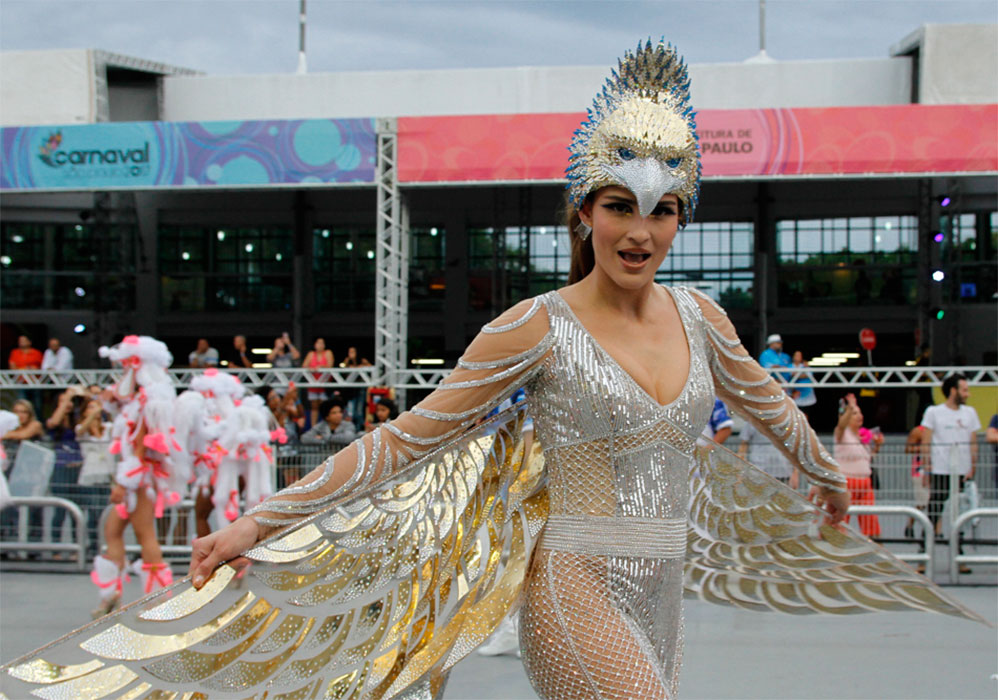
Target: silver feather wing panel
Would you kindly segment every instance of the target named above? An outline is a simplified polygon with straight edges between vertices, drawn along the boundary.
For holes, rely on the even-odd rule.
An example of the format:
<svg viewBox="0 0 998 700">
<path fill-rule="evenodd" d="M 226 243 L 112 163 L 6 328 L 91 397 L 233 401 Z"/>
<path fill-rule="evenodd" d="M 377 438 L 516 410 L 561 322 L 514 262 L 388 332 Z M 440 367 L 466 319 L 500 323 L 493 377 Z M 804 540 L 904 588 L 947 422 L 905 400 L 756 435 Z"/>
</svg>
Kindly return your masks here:
<svg viewBox="0 0 998 700">
<path fill-rule="evenodd" d="M 352 497 L 259 544 L 245 555 L 254 563 L 240 579 L 230 566 L 222 566 L 199 592 L 186 579 L 84 627 L 2 668 L 2 693 L 10 698 L 264 698 L 392 698 L 413 685 L 436 692 L 450 667 L 486 639 L 518 599 L 534 540 L 547 515 L 547 493 L 540 485 L 544 462 L 537 449 L 525 460 L 521 429 L 525 405 L 521 403 L 412 465 L 371 492 Z"/>
<path fill-rule="evenodd" d="M 988 623 L 889 552 L 851 529 L 826 525 L 823 512 L 808 500 L 718 444 L 698 443 L 690 477 L 690 516 L 685 574 L 685 596 L 747 609 L 800 614 L 826 613 L 845 614 L 894 610 L 921 610 L 942 613 Z"/>
</svg>

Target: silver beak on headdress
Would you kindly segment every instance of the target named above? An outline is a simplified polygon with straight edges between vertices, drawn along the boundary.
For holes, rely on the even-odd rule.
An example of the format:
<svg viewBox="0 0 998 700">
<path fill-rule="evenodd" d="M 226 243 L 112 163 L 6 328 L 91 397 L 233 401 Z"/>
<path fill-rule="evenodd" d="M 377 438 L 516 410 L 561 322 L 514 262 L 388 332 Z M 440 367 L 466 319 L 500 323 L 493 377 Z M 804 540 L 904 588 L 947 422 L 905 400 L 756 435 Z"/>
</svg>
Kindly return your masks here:
<svg viewBox="0 0 998 700">
<path fill-rule="evenodd" d="M 636 197 L 642 218 L 653 211 L 664 194 L 675 194 L 683 205 L 684 222 L 692 221 L 699 193 L 701 167 L 694 113 L 689 104 L 689 80 L 685 65 L 673 48 L 661 42 L 653 45 L 650 40 L 633 53 L 627 52 L 588 112 L 588 117 L 576 131 L 570 148 L 570 163 L 567 172 L 570 202 L 579 209 L 588 194 L 602 187 L 616 185 L 629 189 Z"/>
</svg>

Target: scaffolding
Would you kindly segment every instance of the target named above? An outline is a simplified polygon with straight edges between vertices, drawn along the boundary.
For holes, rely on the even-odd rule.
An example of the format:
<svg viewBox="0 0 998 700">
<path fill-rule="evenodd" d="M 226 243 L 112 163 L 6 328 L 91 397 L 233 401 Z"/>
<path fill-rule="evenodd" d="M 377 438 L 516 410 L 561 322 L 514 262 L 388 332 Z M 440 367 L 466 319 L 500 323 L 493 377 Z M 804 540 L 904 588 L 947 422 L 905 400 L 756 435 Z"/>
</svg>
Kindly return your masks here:
<svg viewBox="0 0 998 700">
<path fill-rule="evenodd" d="M 397 172 L 397 120 L 385 118 L 377 120 L 377 182 L 375 329 L 375 369 L 377 376 L 377 384 L 395 387 L 400 404 L 405 405 L 405 385 L 400 383 L 399 372 L 407 367 L 408 319 L 408 262 L 409 254 L 408 219 L 399 188 Z"/>
</svg>

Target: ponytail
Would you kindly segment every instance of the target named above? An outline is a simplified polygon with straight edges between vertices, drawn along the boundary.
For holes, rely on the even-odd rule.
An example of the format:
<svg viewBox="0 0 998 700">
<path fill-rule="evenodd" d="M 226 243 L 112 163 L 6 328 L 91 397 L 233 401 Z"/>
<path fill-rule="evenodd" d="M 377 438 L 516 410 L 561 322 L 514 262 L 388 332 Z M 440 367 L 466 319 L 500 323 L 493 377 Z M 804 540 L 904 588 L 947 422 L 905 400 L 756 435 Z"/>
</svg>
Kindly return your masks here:
<svg viewBox="0 0 998 700">
<path fill-rule="evenodd" d="M 579 235 L 577 230 L 581 224 L 581 220 L 578 210 L 568 204 L 566 211 L 565 219 L 571 243 L 571 257 L 568 284 L 570 285 L 580 281 L 592 271 L 595 265 L 595 260 L 591 233 L 584 241 Z M 586 201 L 592 201 L 593 193 L 587 196 Z"/>
</svg>

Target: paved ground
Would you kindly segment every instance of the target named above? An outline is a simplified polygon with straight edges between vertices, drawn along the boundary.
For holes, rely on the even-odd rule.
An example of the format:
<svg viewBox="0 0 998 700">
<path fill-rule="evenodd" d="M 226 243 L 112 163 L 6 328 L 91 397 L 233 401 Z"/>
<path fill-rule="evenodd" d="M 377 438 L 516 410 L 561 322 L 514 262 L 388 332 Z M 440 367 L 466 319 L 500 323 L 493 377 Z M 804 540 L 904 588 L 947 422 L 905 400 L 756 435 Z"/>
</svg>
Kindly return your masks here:
<svg viewBox="0 0 998 700">
<path fill-rule="evenodd" d="M 876 614 L 848 617 L 796 617 L 745 612 L 694 602 L 686 606 L 686 650 L 680 695 L 687 700 L 706 698 L 933 698 L 995 698 L 998 691 L 998 637 L 993 629 L 956 619 L 921 613 Z M 86 622 L 95 595 L 87 577 L 81 574 L 21 573 L 0 569 L 0 661 L 7 662 Z M 452 675 L 446 694 L 447 700 L 534 699 L 519 661 L 512 657 L 486 658 L 475 655 L 461 663 Z M 963 602 L 992 621 L 998 620 L 998 589 L 992 585 L 948 588 Z M 134 581 L 126 586 L 127 599 L 138 598 L 139 587 Z"/>
</svg>

